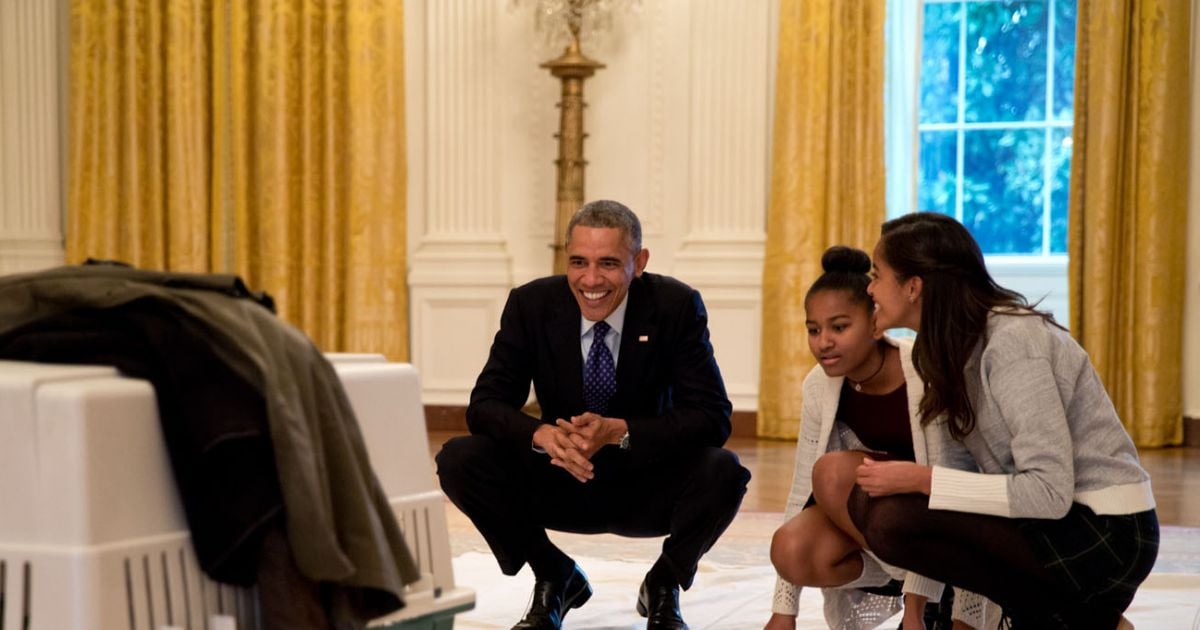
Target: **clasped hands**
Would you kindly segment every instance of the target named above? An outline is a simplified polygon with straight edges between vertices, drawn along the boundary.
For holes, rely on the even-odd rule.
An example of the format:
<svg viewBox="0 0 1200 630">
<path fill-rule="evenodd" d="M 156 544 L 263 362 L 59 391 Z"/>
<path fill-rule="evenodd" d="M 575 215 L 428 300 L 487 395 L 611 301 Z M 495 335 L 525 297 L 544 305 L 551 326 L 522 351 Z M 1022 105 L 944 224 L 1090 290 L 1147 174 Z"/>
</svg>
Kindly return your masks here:
<svg viewBox="0 0 1200 630">
<path fill-rule="evenodd" d="M 620 439 L 628 429 L 624 419 L 603 417 L 593 412 L 587 412 L 580 415 L 571 417 L 570 421 L 559 418 L 554 425 L 542 424 L 533 434 L 533 445 L 549 454 L 552 465 L 561 467 L 583 484 L 594 477 L 593 465 L 590 460 L 599 449 L 606 445 L 619 443 Z"/>
</svg>

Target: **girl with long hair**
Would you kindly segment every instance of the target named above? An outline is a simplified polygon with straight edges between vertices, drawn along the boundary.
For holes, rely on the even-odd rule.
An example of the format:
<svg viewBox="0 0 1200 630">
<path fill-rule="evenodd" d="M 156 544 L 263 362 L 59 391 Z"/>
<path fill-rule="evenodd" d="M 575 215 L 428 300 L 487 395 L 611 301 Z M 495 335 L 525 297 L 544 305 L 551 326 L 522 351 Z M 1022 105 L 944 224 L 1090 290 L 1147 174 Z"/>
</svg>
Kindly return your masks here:
<svg viewBox="0 0 1200 630">
<path fill-rule="evenodd" d="M 912 363 L 926 386 L 918 405 L 922 425 L 940 428 L 966 446 L 982 472 L 966 472 L 936 465 L 866 459 L 856 468 L 857 484 L 848 501 L 848 514 L 871 550 L 887 562 L 980 593 L 1001 605 L 1013 628 L 1118 628 L 1139 584 L 1148 576 L 1157 555 L 1159 532 L 1150 480 L 1086 352 L 1049 315 L 1033 308 L 1021 295 L 997 285 L 987 271 L 980 248 L 964 226 L 942 213 L 915 213 L 886 222 L 874 253 L 874 275 L 869 290 L 876 304 L 876 325 L 882 328 L 905 327 L 917 331 Z"/>
</svg>

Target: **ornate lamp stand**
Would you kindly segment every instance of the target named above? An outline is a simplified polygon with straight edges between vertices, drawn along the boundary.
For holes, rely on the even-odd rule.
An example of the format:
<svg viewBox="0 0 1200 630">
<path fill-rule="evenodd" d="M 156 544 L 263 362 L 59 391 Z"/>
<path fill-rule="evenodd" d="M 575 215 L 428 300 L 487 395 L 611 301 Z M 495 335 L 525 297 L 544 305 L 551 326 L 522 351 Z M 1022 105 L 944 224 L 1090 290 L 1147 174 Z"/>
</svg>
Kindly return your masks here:
<svg viewBox="0 0 1200 630">
<path fill-rule="evenodd" d="M 566 226 L 574 212 L 583 204 L 586 161 L 583 156 L 583 142 L 586 135 L 583 129 L 583 116 L 585 105 L 583 94 L 584 81 L 605 65 L 582 55 L 579 43 L 580 21 L 577 12 L 570 21 L 571 41 L 561 56 L 540 65 L 544 68 L 548 68 L 552 75 L 561 79 L 560 126 L 557 135 L 559 142 L 559 155 L 556 161 L 557 171 L 556 220 L 553 247 L 555 251 L 553 271 L 557 274 L 566 273 L 565 234 Z"/>
</svg>

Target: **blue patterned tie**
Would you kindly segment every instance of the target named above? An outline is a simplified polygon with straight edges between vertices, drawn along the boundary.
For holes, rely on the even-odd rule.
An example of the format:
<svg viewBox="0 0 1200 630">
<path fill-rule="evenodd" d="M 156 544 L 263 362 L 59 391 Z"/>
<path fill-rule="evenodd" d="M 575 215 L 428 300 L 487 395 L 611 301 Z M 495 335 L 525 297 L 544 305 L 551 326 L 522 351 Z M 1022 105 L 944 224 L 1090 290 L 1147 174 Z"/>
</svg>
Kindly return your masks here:
<svg viewBox="0 0 1200 630">
<path fill-rule="evenodd" d="M 611 327 L 603 320 L 593 326 L 593 341 L 585 365 L 583 382 L 584 388 L 583 395 L 586 409 L 604 416 L 607 412 L 609 402 L 616 390 L 615 369 L 612 355 L 604 339 Z"/>
</svg>

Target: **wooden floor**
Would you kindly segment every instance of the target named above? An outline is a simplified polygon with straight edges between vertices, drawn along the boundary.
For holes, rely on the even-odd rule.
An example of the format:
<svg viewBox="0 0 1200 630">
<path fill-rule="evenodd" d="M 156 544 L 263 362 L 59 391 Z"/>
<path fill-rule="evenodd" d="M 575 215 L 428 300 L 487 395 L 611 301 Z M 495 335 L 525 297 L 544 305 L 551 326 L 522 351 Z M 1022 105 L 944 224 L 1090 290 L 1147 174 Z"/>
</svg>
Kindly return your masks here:
<svg viewBox="0 0 1200 630">
<path fill-rule="evenodd" d="M 1148 449 L 1140 451 L 1143 466 L 1150 472 L 1160 521 L 1164 525 L 1200 527 L 1200 447 L 1180 448 Z M 793 473 L 795 444 L 790 442 L 749 438 L 732 438 L 727 446 L 738 454 L 743 464 L 752 472 L 752 479 L 741 507 L 742 511 L 783 512 Z M 429 438 L 431 453 L 436 453 L 443 441 L 459 433 L 443 431 L 431 431 Z"/>
</svg>

